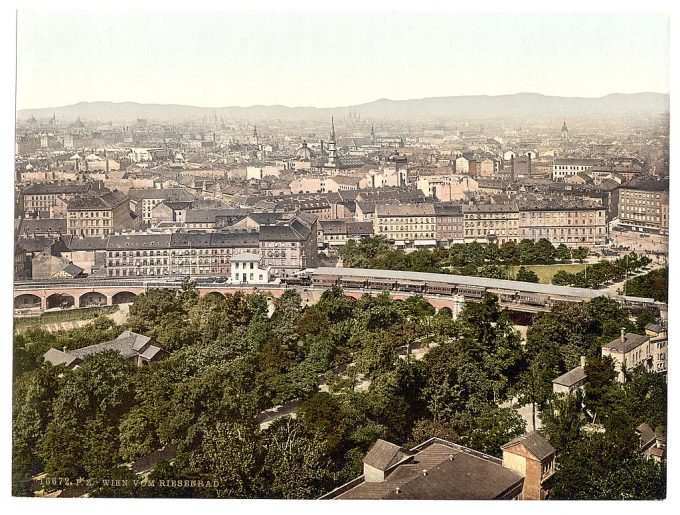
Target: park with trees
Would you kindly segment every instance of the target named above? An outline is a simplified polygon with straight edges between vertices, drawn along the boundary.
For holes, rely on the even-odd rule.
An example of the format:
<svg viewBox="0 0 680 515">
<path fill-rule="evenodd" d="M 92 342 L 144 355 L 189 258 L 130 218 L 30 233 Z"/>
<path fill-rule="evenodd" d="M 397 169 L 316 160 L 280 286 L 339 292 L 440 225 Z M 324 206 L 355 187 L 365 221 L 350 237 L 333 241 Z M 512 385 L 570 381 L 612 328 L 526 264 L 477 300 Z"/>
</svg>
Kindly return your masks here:
<svg viewBox="0 0 680 515">
<path fill-rule="evenodd" d="M 475 242 L 431 249 L 420 249 L 408 252 L 395 247 L 383 237 L 377 236 L 356 241 L 351 240 L 338 251 L 345 267 L 453 274 L 539 283 L 539 276 L 529 266 L 549 266 L 555 271 L 548 280 L 556 285 L 597 288 L 609 282 L 619 280 L 651 263 L 650 258 L 632 253 L 612 261 L 605 260 L 582 266 L 590 251 L 584 247 L 570 248 L 563 244 L 555 246 L 546 238 L 535 241 L 525 239 L 517 243 L 512 241 L 501 244 L 491 243 L 484 244 Z M 576 272 L 568 271 L 580 263 Z"/>
<path fill-rule="evenodd" d="M 488 293 L 480 302 L 467 302 L 455 320 L 448 309 L 436 310 L 419 295 L 404 301 L 391 299 L 387 293 L 353 299 L 337 288 L 325 290 L 315 305 L 304 305 L 298 291 L 291 289 L 275 300 L 262 294 L 199 295 L 189 282 L 180 290 L 150 290 L 134 299 L 125 328 L 101 317 L 81 329 L 51 333 L 35 329 L 15 334 L 13 396 L 13 494 L 32 495 L 34 474 L 82 479 L 91 497 L 314 498 L 362 474 L 362 458 L 378 437 L 408 448 L 436 435 L 498 457 L 501 445 L 527 431 L 525 422 L 514 408 L 500 406 L 514 398 L 533 405 L 545 422 L 545 433 L 558 451 L 557 497 L 576 498 L 593 493 L 592 487 L 572 488 L 567 478 L 577 470 L 594 474 L 605 471 L 628 474 L 626 483 L 615 493 L 615 485 L 603 485 L 611 495 L 656 499 L 666 471 L 660 466 L 640 461 L 631 443 L 631 431 L 642 421 L 665 425 L 665 380 L 650 374 L 633 374 L 625 386 L 615 382 L 606 362 L 598 367 L 597 383 L 587 388 L 584 403 L 563 407 L 551 392 L 551 380 L 577 365 L 582 354 L 597 365 L 600 346 L 622 329 L 640 330 L 615 301 L 601 297 L 585 304 L 557 304 L 551 311 L 537 315 L 524 342 L 496 297 Z M 42 354 L 51 347 L 73 349 L 112 339 L 126 329 L 150 336 L 172 353 L 167 359 L 137 368 L 111 350 L 90 355 L 75 370 L 43 363 Z M 136 484 L 130 464 L 154 452 L 172 446 L 174 459 L 159 463 L 147 478 L 206 481 L 210 488 L 177 488 Z M 298 402 L 294 418 L 282 415 L 264 428 L 258 420 L 263 411 L 291 400 Z M 602 435 L 589 435 L 580 430 L 595 412 L 607 431 Z M 125 487 L 111 488 L 103 479 L 129 479 Z M 640 472 L 641 483 L 621 467 Z"/>
</svg>

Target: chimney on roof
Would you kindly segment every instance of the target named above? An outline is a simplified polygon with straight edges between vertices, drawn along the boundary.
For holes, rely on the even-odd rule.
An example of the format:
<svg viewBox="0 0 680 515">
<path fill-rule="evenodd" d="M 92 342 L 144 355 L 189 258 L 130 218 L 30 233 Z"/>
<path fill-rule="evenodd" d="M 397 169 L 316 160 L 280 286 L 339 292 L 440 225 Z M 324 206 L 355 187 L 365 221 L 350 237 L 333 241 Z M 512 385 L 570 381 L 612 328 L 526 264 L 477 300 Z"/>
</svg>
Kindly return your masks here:
<svg viewBox="0 0 680 515">
<path fill-rule="evenodd" d="M 448 461 L 453 461 L 454 459 L 454 455 L 452 454 L 450 454 L 448 459 L 450 460 Z"/>
<path fill-rule="evenodd" d="M 422 470 L 423 477 L 426 477 L 428 473 L 427 469 L 423 469 L 423 472 Z"/>
<path fill-rule="evenodd" d="M 511 154 L 511 181 L 515 182 L 514 181 L 515 175 L 515 169 L 514 154 Z"/>
<path fill-rule="evenodd" d="M 580 365 L 583 369 L 586 365 L 586 358 L 585 356 L 581 356 L 580 359 Z"/>
<path fill-rule="evenodd" d="M 401 492 L 400 488 L 398 487 L 396 487 L 395 490 L 395 494 L 400 494 Z"/>
<path fill-rule="evenodd" d="M 67 353 L 67 346 L 63 346 L 63 352 L 66 353 Z"/>
<path fill-rule="evenodd" d="M 625 332 L 624 328 L 621 328 L 620 339 L 620 340 L 623 344 L 625 341 Z"/>
</svg>

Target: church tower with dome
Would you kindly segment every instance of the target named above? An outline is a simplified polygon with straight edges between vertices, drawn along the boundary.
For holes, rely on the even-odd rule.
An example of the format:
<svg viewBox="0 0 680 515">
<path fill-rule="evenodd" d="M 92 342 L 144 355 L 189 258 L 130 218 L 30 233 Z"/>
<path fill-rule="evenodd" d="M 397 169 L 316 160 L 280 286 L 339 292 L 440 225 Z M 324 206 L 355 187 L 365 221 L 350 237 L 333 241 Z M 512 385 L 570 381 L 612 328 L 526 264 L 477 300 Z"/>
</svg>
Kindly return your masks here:
<svg viewBox="0 0 680 515">
<path fill-rule="evenodd" d="M 311 150 L 308 146 L 306 141 L 303 141 L 301 145 L 297 150 L 295 154 L 296 159 L 303 161 L 310 161 L 313 156 L 313 154 Z"/>
</svg>

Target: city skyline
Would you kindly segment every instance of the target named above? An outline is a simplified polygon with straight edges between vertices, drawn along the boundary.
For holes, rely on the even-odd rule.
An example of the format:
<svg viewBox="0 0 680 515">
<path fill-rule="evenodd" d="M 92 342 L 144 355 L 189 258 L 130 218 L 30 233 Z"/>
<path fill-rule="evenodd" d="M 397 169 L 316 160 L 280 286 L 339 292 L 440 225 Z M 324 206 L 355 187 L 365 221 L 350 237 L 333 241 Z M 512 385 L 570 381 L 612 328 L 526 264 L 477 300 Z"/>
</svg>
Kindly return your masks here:
<svg viewBox="0 0 680 515">
<path fill-rule="evenodd" d="M 615 93 L 668 92 L 668 15 L 637 13 L 512 13 L 398 12 L 306 12 L 200 12 L 184 13 L 49 12 L 19 11 L 17 21 L 17 109 L 54 107 L 96 101 L 178 104 L 202 107 L 271 105 L 328 107 L 351 106 L 385 98 L 393 100 L 470 95 L 505 95 L 529 92 L 550 96 L 593 98 Z M 78 27 L 78 37 L 73 37 L 72 27 Z"/>
</svg>

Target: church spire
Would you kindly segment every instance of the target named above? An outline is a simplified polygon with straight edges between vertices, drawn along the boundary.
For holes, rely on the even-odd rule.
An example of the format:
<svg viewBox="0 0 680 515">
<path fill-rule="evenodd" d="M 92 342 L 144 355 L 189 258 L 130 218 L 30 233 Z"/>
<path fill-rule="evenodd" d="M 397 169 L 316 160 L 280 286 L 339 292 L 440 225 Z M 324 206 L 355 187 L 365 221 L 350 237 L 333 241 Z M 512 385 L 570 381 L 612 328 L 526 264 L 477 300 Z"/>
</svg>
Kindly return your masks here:
<svg viewBox="0 0 680 515">
<path fill-rule="evenodd" d="M 334 124 L 334 118 L 333 116 L 331 117 L 332 121 L 332 131 L 330 137 L 331 140 L 335 142 L 336 138 L 336 136 Z"/>
</svg>

